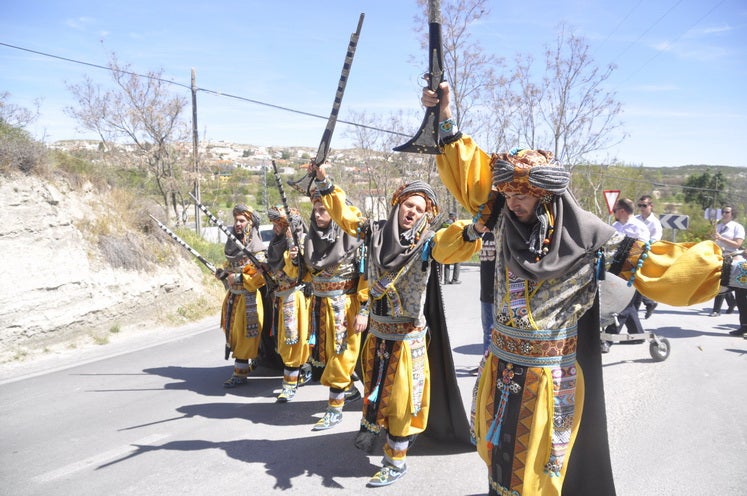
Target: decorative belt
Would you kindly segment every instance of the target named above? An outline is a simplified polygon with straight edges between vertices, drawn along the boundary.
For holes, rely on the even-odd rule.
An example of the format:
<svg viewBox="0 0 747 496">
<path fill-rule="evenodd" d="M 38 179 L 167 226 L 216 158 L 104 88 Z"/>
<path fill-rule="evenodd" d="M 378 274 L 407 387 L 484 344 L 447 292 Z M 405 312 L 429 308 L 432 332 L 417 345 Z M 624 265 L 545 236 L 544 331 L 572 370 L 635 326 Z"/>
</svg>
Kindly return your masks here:
<svg viewBox="0 0 747 496">
<path fill-rule="evenodd" d="M 301 285 L 294 285 L 289 288 L 283 289 L 276 289 L 274 293 L 276 297 L 284 297 L 288 296 L 297 291 L 303 288 L 303 286 Z"/>
<path fill-rule="evenodd" d="M 491 353 L 504 361 L 518 365 L 529 367 L 566 367 L 575 363 L 577 346 L 577 326 L 556 330 L 544 330 L 522 329 L 510 327 L 496 322 L 493 327 L 494 332 L 490 347 Z"/>
<path fill-rule="evenodd" d="M 256 293 L 256 291 L 249 291 L 245 289 L 234 289 L 232 288 L 228 290 L 231 294 L 242 295 L 251 295 Z"/>
<path fill-rule="evenodd" d="M 395 341 L 416 340 L 421 339 L 426 335 L 427 327 L 416 327 L 413 321 L 401 322 L 385 322 L 372 318 L 370 322 L 369 332 L 378 338 Z"/>
<path fill-rule="evenodd" d="M 340 280 L 334 279 L 326 279 L 314 278 L 312 281 L 313 295 L 321 297 L 334 297 L 343 294 L 347 294 L 354 293 L 357 286 L 357 278 Z"/>
</svg>

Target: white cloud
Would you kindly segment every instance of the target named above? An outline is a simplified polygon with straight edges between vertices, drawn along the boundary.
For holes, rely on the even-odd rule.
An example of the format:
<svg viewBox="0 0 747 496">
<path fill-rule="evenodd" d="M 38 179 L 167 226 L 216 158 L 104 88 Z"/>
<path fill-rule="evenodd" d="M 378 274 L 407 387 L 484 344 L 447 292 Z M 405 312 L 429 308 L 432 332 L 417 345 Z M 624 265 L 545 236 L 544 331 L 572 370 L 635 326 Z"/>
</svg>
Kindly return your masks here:
<svg viewBox="0 0 747 496">
<path fill-rule="evenodd" d="M 95 24 L 96 20 L 91 17 L 84 17 L 73 18 L 69 18 L 65 20 L 65 24 L 69 27 L 76 30 L 85 31 L 91 25 Z"/>
<path fill-rule="evenodd" d="M 699 28 L 694 28 L 689 30 L 683 37 L 688 38 L 700 38 L 704 36 L 709 36 L 715 34 L 719 34 L 728 32 L 733 31 L 734 28 L 727 24 L 723 24 L 718 26 L 707 26 Z"/>
</svg>

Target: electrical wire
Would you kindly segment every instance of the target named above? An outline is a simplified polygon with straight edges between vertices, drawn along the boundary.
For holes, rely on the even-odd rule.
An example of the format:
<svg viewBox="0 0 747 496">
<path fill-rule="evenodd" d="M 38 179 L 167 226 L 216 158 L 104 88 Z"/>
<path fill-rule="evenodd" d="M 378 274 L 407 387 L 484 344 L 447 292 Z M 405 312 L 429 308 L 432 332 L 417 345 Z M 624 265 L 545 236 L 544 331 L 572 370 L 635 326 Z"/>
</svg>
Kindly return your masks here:
<svg viewBox="0 0 747 496">
<path fill-rule="evenodd" d="M 229 94 L 214 90 L 198 87 L 195 91 L 200 91 L 220 97 L 230 98 L 289 112 L 321 119 L 326 121 L 329 117 L 311 113 L 274 104 L 260 101 L 236 95 Z M 15 49 L 43 56 L 100 69 L 110 72 L 115 71 L 110 67 L 60 56 L 2 42 L 0 42 L 0 46 L 4 46 Z M 192 90 L 191 86 L 167 79 L 160 78 L 149 75 L 145 75 L 130 71 L 118 69 L 118 72 L 142 78 L 154 80 Z M 357 127 L 386 133 L 406 137 L 410 137 L 407 134 L 354 122 L 340 119 L 336 121 L 342 123 Z"/>
</svg>

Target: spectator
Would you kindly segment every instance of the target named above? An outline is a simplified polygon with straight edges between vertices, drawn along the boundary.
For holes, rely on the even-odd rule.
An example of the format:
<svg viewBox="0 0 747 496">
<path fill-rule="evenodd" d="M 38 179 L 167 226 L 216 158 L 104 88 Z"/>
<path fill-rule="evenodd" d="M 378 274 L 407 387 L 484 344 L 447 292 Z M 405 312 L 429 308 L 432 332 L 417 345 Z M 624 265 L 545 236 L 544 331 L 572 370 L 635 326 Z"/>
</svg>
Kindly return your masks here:
<svg viewBox="0 0 747 496">
<path fill-rule="evenodd" d="M 736 213 L 732 205 L 727 205 L 721 208 L 721 218 L 716 225 L 713 238 L 717 245 L 721 248 L 724 255 L 730 255 L 740 250 L 745 238 L 745 230 L 743 226 L 735 220 Z M 726 313 L 731 314 L 736 305 L 740 314 L 740 323 L 746 323 L 742 305 L 737 305 L 738 299 L 735 295 L 733 289 L 723 286 L 721 292 L 715 297 L 712 311 L 710 316 L 714 317 L 719 315 L 724 299 L 727 303 L 727 309 Z M 747 325 L 743 325 L 738 329 L 729 333 L 733 335 L 744 335 L 747 330 Z M 738 292 L 744 290 L 735 290 Z"/>
<path fill-rule="evenodd" d="M 483 234 L 483 246 L 480 252 L 480 286 L 481 318 L 483 333 L 483 356 L 489 350 L 491 331 L 493 324 L 494 282 L 496 252 L 495 237 L 492 231 L 488 231 Z"/>
<path fill-rule="evenodd" d="M 650 235 L 650 239 L 651 243 L 661 240 L 663 230 L 661 222 L 653 213 L 653 198 L 649 195 L 644 195 L 639 198 L 637 205 L 640 213 L 635 217 L 645 224 L 649 231 Z M 642 295 L 640 292 L 636 291 L 634 298 L 634 305 L 637 312 L 643 302 L 645 309 L 645 314 L 644 318 L 648 319 L 653 313 L 658 304 L 654 301 Z"/>
<path fill-rule="evenodd" d="M 444 284 L 462 284 L 459 280 L 460 266 L 458 262 L 453 264 L 443 264 L 444 278 Z M 452 224 L 456 221 L 456 215 L 453 211 L 448 214 L 448 220 L 441 227 L 447 227 Z"/>
<path fill-rule="evenodd" d="M 616 219 L 612 226 L 619 232 L 645 243 L 649 241 L 649 230 L 643 222 L 633 216 L 634 209 L 632 200 L 624 198 L 617 201 L 613 209 L 613 213 Z M 624 325 L 629 334 L 643 334 L 644 332 L 638 316 L 635 294 L 631 301 L 617 316 L 617 323 L 612 323 L 605 328 L 605 333 L 612 334 L 618 334 Z M 602 341 L 602 353 L 608 353 L 611 345 L 611 341 Z M 636 340 L 629 343 L 641 343 L 642 341 Z"/>
</svg>

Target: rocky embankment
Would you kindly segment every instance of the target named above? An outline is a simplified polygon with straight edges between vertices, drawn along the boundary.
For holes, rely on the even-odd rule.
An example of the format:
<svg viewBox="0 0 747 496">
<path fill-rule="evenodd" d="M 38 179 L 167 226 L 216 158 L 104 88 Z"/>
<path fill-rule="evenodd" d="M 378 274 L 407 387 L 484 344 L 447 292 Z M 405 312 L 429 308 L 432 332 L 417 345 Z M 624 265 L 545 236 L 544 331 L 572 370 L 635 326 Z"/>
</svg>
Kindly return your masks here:
<svg viewBox="0 0 747 496">
<path fill-rule="evenodd" d="M 51 182 L 32 176 L 0 177 L 0 253 L 2 260 L 0 283 L 0 363 L 24 359 L 61 347 L 75 347 L 84 342 L 105 342 L 112 333 L 134 328 L 167 323 L 180 307 L 204 296 L 203 272 L 179 247 L 167 238 L 155 240 L 137 231 L 123 232 L 118 227 L 107 233 L 107 225 L 115 214 L 114 199 L 95 190 L 90 184 L 73 188 L 63 180 Z M 117 250 L 138 261 L 137 265 L 116 263 Z M 143 249 L 147 257 L 137 257 L 138 249 Z"/>
</svg>

